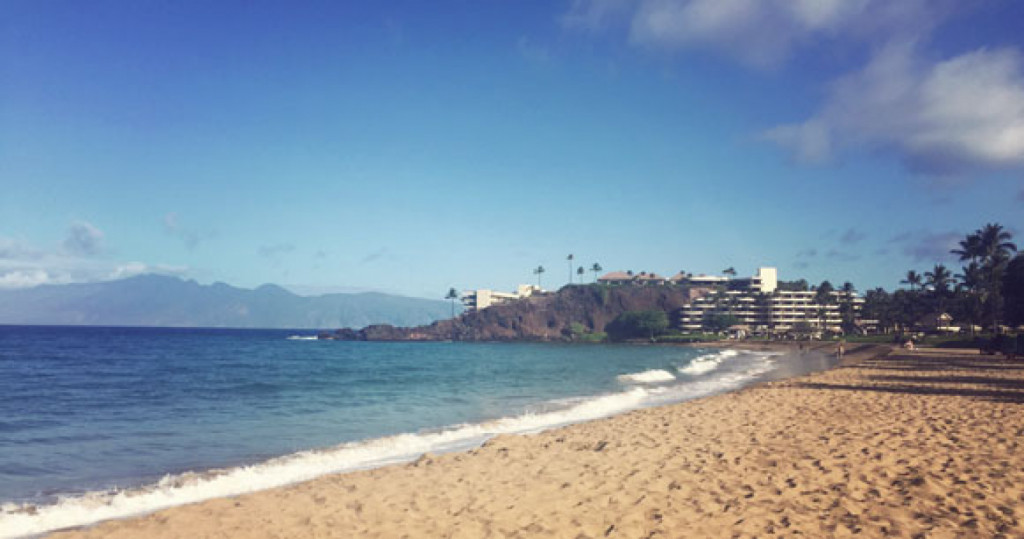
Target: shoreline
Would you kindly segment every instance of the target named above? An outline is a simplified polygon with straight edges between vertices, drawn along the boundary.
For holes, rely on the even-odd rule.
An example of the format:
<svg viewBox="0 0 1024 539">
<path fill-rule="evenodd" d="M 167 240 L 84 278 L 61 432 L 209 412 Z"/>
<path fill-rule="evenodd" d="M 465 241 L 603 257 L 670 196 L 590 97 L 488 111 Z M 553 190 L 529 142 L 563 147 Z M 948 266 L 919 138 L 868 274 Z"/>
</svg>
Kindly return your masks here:
<svg viewBox="0 0 1024 539">
<path fill-rule="evenodd" d="M 780 353 L 789 356 L 786 360 L 776 361 L 776 365 L 771 371 L 757 374 L 736 388 L 715 390 L 693 397 L 684 397 L 680 400 L 650 403 L 631 409 L 617 412 L 613 415 L 575 421 L 565 424 L 542 428 L 538 431 L 532 431 L 506 434 L 500 432 L 482 443 L 485 447 L 495 439 L 511 436 L 533 436 L 539 433 L 556 431 L 576 425 L 598 422 L 643 410 L 679 405 L 696 400 L 743 390 L 748 387 L 831 368 L 836 365 L 836 361 L 818 352 L 809 349 L 802 351 L 797 356 L 797 346 L 787 346 L 784 342 L 768 347 L 718 346 L 706 347 L 712 349 L 730 349 Z M 87 531 L 107 523 L 127 522 L 167 510 L 210 503 L 220 499 L 230 499 L 295 487 L 309 481 L 316 481 L 324 477 L 339 476 L 406 465 L 416 457 L 412 457 L 391 463 L 337 472 L 332 472 L 298 482 L 254 490 L 246 493 L 222 495 L 207 499 L 139 513 L 131 516 L 110 518 L 91 523 L 43 533 L 57 533 L 69 531 Z M 479 443 L 469 446 L 438 450 L 434 449 L 419 457 L 417 462 L 425 458 L 433 458 L 437 455 L 464 454 L 481 449 Z"/>
<path fill-rule="evenodd" d="M 99 490 L 72 497 L 57 504 L 11 506 L 5 507 L 6 519 L 0 513 L 0 529 L 0 537 L 27 537 L 63 529 L 84 529 L 103 522 L 135 518 L 165 509 L 294 485 L 326 475 L 350 473 L 411 462 L 424 453 L 447 454 L 475 449 L 492 437 L 504 435 L 525 435 L 615 416 L 635 410 L 668 405 L 732 391 L 768 380 L 831 367 L 830 359 L 813 354 L 781 361 L 770 354 L 754 354 L 738 361 L 727 359 L 737 354 L 719 346 L 701 351 L 694 371 L 681 370 L 680 384 L 661 385 L 658 380 L 630 380 L 612 393 L 595 393 L 570 406 L 533 413 L 514 414 L 472 424 L 455 424 L 439 428 L 401 433 L 290 453 L 245 465 L 185 472 L 163 476 L 160 480 L 119 491 Z M 709 367 L 715 374 L 705 380 L 703 376 Z M 729 363 L 720 370 L 718 366 L 724 359 Z M 696 380 L 682 382 L 694 375 Z"/>
<path fill-rule="evenodd" d="M 1024 423 L 1024 364 L 988 357 L 952 354 L 904 353 L 886 346 L 850 352 L 841 366 L 811 375 L 757 383 L 736 391 L 669 405 L 640 409 L 615 416 L 526 435 L 501 435 L 468 452 L 421 456 L 416 462 L 318 478 L 286 487 L 166 509 L 150 514 L 57 533 L 51 537 L 462 537 L 540 536 L 601 537 L 749 536 L 802 533 L 808 536 L 911 536 L 921 533 L 948 536 L 1024 536 L 1019 513 L 1024 497 L 1024 452 L 1018 443 Z"/>
</svg>

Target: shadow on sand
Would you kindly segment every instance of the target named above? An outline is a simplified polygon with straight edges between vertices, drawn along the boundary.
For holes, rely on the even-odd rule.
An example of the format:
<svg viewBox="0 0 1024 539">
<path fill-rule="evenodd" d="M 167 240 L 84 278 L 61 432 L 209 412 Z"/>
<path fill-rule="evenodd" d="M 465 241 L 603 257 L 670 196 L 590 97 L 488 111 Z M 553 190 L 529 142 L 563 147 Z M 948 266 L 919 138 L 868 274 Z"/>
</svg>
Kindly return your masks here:
<svg viewBox="0 0 1024 539">
<path fill-rule="evenodd" d="M 863 384 L 850 384 L 807 382 L 797 382 L 793 387 L 824 390 L 840 390 L 979 398 L 1002 403 L 1024 404 L 1024 362 L 993 356 L 939 356 L 896 354 L 862 361 L 847 368 L 881 371 L 885 374 L 866 374 Z M 908 374 L 888 374 L 887 372 L 903 372 Z M 955 371 L 965 371 L 961 375 Z M 942 374 L 928 375 L 933 372 Z"/>
</svg>

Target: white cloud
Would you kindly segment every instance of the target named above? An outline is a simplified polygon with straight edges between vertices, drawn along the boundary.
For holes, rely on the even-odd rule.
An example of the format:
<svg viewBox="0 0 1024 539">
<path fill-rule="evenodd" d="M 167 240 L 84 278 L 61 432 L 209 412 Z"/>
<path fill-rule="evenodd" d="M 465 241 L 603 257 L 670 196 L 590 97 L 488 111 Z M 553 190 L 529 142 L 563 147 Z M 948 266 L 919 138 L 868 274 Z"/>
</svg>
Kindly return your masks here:
<svg viewBox="0 0 1024 539">
<path fill-rule="evenodd" d="M 85 221 L 79 221 L 72 224 L 69 228 L 65 239 L 62 245 L 66 252 L 72 255 L 81 256 L 94 256 L 102 253 L 104 235 L 102 231 L 90 223 Z"/>
<path fill-rule="evenodd" d="M 139 262 L 127 262 L 129 263 L 120 264 L 112 269 L 104 280 L 116 280 L 146 274 L 157 274 L 166 275 L 183 276 L 188 273 L 188 267 L 184 266 L 175 266 L 162 264 L 152 265 Z"/>
<path fill-rule="evenodd" d="M 26 270 L 15 270 L 6 272 L 0 271 L 0 289 L 26 288 L 44 284 L 51 284 L 59 280 L 45 271 L 40 269 L 28 269 Z"/>
<path fill-rule="evenodd" d="M 202 235 L 196 231 L 182 225 L 179 216 L 176 212 L 168 212 L 163 219 L 163 226 L 166 233 L 180 239 L 188 250 L 194 250 L 202 240 L 210 237 L 210 234 Z"/>
<path fill-rule="evenodd" d="M 630 13 L 639 2 L 635 0 L 574 0 L 569 12 L 563 18 L 563 23 L 568 27 L 594 31 L 600 30 Z"/>
<path fill-rule="evenodd" d="M 0 288 L 23 288 L 47 284 L 61 284 L 102 281 L 123 278 L 145 273 L 156 273 L 174 275 L 185 275 L 190 271 L 187 267 L 137 262 L 124 263 L 95 255 L 103 252 L 103 233 L 89 223 L 72 223 L 67 237 L 60 245 L 50 249 L 37 248 L 22 240 L 0 237 Z"/>
<path fill-rule="evenodd" d="M 1015 49 L 978 50 L 935 63 L 925 61 L 913 42 L 893 43 L 881 50 L 865 68 L 835 82 L 825 103 L 816 115 L 802 123 L 778 126 L 763 133 L 765 138 L 793 151 L 798 161 L 812 163 L 826 162 L 841 146 L 862 146 L 895 152 L 914 170 L 934 174 L 949 174 L 968 169 L 1024 166 L 1024 67 L 1019 53 Z"/>
<path fill-rule="evenodd" d="M 776 66 L 785 61 L 798 46 L 820 40 L 846 36 L 866 42 L 874 41 L 881 35 L 898 34 L 909 38 L 922 35 L 944 16 L 946 0 L 903 0 L 897 3 L 886 0 L 576 0 L 562 21 L 567 27 L 595 31 L 621 24 L 627 28 L 630 42 L 652 48 L 669 49 L 707 48 L 721 51 L 747 64 L 763 68 Z"/>
</svg>

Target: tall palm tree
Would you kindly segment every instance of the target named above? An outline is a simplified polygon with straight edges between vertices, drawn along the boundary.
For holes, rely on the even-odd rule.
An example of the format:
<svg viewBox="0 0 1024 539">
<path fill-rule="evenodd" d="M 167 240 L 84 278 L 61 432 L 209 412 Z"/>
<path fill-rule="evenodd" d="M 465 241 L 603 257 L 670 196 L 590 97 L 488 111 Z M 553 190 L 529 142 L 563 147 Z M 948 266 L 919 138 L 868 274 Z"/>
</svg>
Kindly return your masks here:
<svg viewBox="0 0 1024 539">
<path fill-rule="evenodd" d="M 970 333 L 973 339 L 975 332 L 975 327 L 982 317 L 982 307 L 985 302 L 984 291 L 985 274 L 982 268 L 975 259 L 962 268 L 962 273 L 955 276 L 958 281 L 955 290 L 959 298 L 959 303 L 962 315 L 970 325 Z"/>
<path fill-rule="evenodd" d="M 586 271 L 584 267 L 582 265 L 578 267 L 576 272 L 579 277 L 578 281 L 579 280 L 580 284 L 583 284 L 584 276 Z"/>
<path fill-rule="evenodd" d="M 959 241 L 959 248 L 951 250 L 951 254 L 959 255 L 959 261 L 975 260 L 981 256 L 980 237 L 978 233 L 977 233 L 967 235 L 964 240 Z"/>
<path fill-rule="evenodd" d="M 947 295 L 953 282 L 953 278 L 951 272 L 942 264 L 936 264 L 932 270 L 924 272 L 924 277 L 927 284 L 937 296 L 943 296 Z"/>
<path fill-rule="evenodd" d="M 444 299 L 450 300 L 451 304 L 451 318 L 454 318 L 454 310 L 455 300 L 459 297 L 458 293 L 454 287 L 449 289 L 449 290 Z"/>
<path fill-rule="evenodd" d="M 600 263 L 594 262 L 590 269 L 594 274 L 594 281 L 595 283 L 599 272 L 603 271 L 603 267 L 599 264 Z"/>
<path fill-rule="evenodd" d="M 1004 229 L 1000 224 L 989 223 L 975 233 L 978 235 L 978 244 L 981 255 L 981 257 L 992 263 L 996 263 L 1008 261 L 1017 250 L 1016 245 L 1010 241 L 1012 238 L 1012 234 Z"/>
<path fill-rule="evenodd" d="M 906 275 L 905 279 L 901 281 L 901 284 L 908 284 L 913 292 L 916 286 L 920 286 L 922 283 L 922 276 L 914 270 L 909 270 Z"/>
<path fill-rule="evenodd" d="M 567 257 L 568 266 L 569 270 L 569 284 L 573 284 L 573 265 L 574 255 L 570 253 Z"/>
<path fill-rule="evenodd" d="M 983 279 L 982 269 L 976 261 L 971 261 L 968 265 L 963 267 L 962 273 L 955 276 L 959 281 L 956 286 L 960 290 L 964 290 L 974 292 L 978 291 L 982 285 Z"/>
<path fill-rule="evenodd" d="M 538 288 L 542 287 L 541 286 L 541 275 L 546 271 L 544 267 L 540 265 L 532 271 L 536 276 L 537 274 L 538 282 Z"/>
<path fill-rule="evenodd" d="M 998 332 L 1000 314 L 1003 307 L 1002 286 L 1003 274 L 1010 258 L 1017 250 L 1017 246 L 1011 242 L 1012 234 L 996 223 L 989 223 L 959 242 L 961 248 L 950 251 L 960 256 L 961 261 L 969 260 L 978 263 L 981 279 L 976 289 L 986 312 L 986 318 L 991 321 L 993 333 Z"/>
</svg>

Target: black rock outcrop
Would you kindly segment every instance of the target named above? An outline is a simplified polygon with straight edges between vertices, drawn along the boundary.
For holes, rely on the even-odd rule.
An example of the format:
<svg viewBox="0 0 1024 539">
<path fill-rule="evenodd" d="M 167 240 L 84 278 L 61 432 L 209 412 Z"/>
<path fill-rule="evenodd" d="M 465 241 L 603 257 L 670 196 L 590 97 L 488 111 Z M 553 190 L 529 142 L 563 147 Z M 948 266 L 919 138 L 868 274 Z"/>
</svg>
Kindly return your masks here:
<svg viewBox="0 0 1024 539">
<path fill-rule="evenodd" d="M 319 335 L 324 339 L 377 341 L 430 341 L 447 340 L 472 341 L 572 341 L 574 323 L 591 333 L 602 332 L 607 324 L 626 311 L 658 309 L 667 312 L 672 320 L 680 308 L 704 291 L 673 285 L 652 285 L 648 286 L 570 285 L 554 293 L 543 293 L 527 298 L 466 313 L 456 318 L 416 327 L 396 327 L 388 325 L 373 325 L 357 330 L 347 328 Z"/>
</svg>

